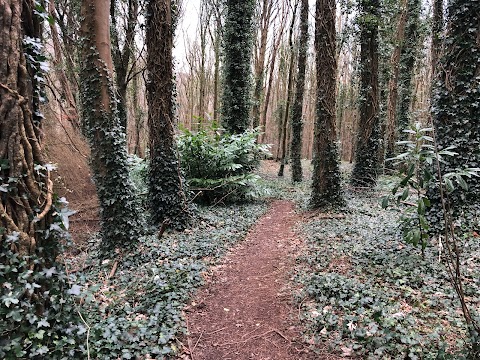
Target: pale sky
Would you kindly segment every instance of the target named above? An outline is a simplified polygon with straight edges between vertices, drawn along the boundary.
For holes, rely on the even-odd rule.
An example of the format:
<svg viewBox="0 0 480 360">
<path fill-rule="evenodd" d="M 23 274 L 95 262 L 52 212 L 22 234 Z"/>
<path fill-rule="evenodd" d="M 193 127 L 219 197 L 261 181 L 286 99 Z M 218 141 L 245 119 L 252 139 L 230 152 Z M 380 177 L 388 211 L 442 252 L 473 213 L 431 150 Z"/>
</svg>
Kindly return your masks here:
<svg viewBox="0 0 480 360">
<path fill-rule="evenodd" d="M 186 39 L 190 39 L 191 42 L 194 38 L 197 30 L 199 14 L 200 0 L 183 0 L 184 11 L 177 28 L 175 39 L 175 47 L 173 51 L 176 61 L 180 67 L 184 60 L 186 56 L 185 49 L 185 43 Z"/>
</svg>

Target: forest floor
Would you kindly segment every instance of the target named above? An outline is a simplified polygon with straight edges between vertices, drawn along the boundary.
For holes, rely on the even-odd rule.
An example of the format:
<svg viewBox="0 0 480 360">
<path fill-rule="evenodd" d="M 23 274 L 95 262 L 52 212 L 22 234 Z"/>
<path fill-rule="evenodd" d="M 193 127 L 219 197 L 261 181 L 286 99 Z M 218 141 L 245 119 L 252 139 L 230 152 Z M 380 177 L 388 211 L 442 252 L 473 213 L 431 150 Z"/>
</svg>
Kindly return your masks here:
<svg viewBox="0 0 480 360">
<path fill-rule="evenodd" d="M 209 281 L 196 295 L 187 312 L 189 360 L 221 360 L 236 359 L 240 360 L 255 359 L 259 360 L 310 359 L 318 359 L 318 355 L 311 352 L 302 340 L 297 307 L 292 304 L 290 292 L 287 287 L 294 260 L 294 255 L 303 246 L 301 241 L 295 234 L 293 228 L 301 219 L 295 211 L 295 206 L 292 201 L 278 200 L 272 203 L 268 211 L 256 224 L 243 241 L 233 248 L 223 261 L 221 266 L 217 267 Z"/>
<path fill-rule="evenodd" d="M 288 166 L 283 178 L 277 177 L 278 163 L 266 160 L 259 171 L 263 185 L 270 193 L 266 199 L 253 203 L 198 207 L 197 220 L 193 227 L 182 232 L 167 231 L 159 241 L 155 234 L 139 238 L 135 251 L 126 254 L 119 248 L 109 260 L 98 256 L 98 238 L 82 243 L 78 254 L 67 257 L 67 266 L 72 275 L 79 274 L 74 281 L 82 288 L 81 310 L 89 330 L 91 358 L 107 360 L 176 358 L 186 360 L 263 360 L 360 358 L 365 359 L 460 359 L 467 343 L 466 330 L 456 298 L 448 279 L 437 239 L 431 239 L 423 257 L 419 249 L 403 242 L 398 225 L 402 206 L 381 210 L 379 198 L 391 190 L 393 178 L 381 177 L 377 189 L 366 192 L 350 188 L 345 180 L 344 186 L 347 206 L 336 214 L 308 211 L 306 204 L 309 200 L 311 168 L 308 162 L 304 162 L 305 182 L 291 184 Z M 463 238 L 463 263 L 467 299 L 473 308 L 480 308 L 480 243 L 474 231 Z M 344 180 L 348 179 L 348 163 L 341 168 Z"/>
</svg>

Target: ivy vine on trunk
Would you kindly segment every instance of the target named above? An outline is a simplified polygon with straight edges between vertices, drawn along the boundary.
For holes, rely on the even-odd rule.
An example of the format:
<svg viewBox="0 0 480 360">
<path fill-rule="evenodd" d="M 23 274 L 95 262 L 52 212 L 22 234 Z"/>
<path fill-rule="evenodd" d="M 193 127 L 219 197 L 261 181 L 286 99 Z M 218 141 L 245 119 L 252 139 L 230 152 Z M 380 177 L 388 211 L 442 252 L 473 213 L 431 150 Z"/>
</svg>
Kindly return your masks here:
<svg viewBox="0 0 480 360">
<path fill-rule="evenodd" d="M 226 16 L 223 37 L 224 66 L 223 71 L 224 83 L 221 112 L 222 125 L 228 133 L 241 133 L 248 129 L 250 122 L 250 110 L 252 105 L 251 96 L 251 61 L 253 41 L 253 21 L 255 6 L 255 1 L 251 0 L 226 0 Z"/>
<path fill-rule="evenodd" d="M 167 0 L 149 0 L 147 7 L 147 23 L 146 34 L 148 79 L 147 84 L 148 121 L 150 153 L 149 186 L 149 197 L 152 216 L 155 223 L 160 224 L 171 221 L 175 227 L 180 228 L 184 227 L 188 219 L 188 205 L 184 190 L 184 183 L 180 167 L 175 137 L 175 93 L 172 50 L 177 1 Z"/>
<path fill-rule="evenodd" d="M 82 2 L 81 47 L 81 66 L 80 77 L 82 112 L 84 131 L 90 143 L 91 149 L 91 166 L 100 204 L 102 246 L 106 253 L 112 249 L 125 247 L 134 244 L 139 234 L 140 224 L 138 211 L 134 197 L 133 185 L 130 178 L 127 158 L 125 129 L 122 125 L 118 112 L 112 77 L 113 73 L 113 66 L 110 45 L 109 12 L 109 1 L 86 0 Z"/>
<path fill-rule="evenodd" d="M 379 147 L 379 92 L 378 85 L 379 79 L 378 56 L 378 36 L 379 14 L 380 7 L 379 0 L 361 0 L 358 21 L 361 29 L 360 40 L 361 44 L 360 63 L 360 116 L 357 134 L 357 142 L 354 168 L 352 174 L 351 182 L 353 186 L 368 187 L 373 187 L 376 183 L 379 167 L 379 159 L 378 155 Z"/>
<path fill-rule="evenodd" d="M 301 163 L 302 147 L 303 117 L 302 116 L 303 110 L 306 68 L 307 53 L 308 47 L 308 9 L 309 7 L 308 0 L 302 0 L 300 14 L 300 31 L 299 44 L 298 67 L 296 83 L 296 92 L 291 114 L 291 125 L 292 129 L 291 144 L 291 161 L 292 181 L 295 182 L 301 182 L 303 177 L 302 174 L 302 167 Z"/>
<path fill-rule="evenodd" d="M 310 204 L 313 208 L 335 208 L 344 204 L 341 188 L 338 151 L 336 141 L 336 98 L 336 75 L 337 71 L 336 52 L 336 40 L 335 21 L 336 7 L 335 0 L 316 0 L 316 18 L 315 41 L 317 85 L 316 113 L 314 135 L 313 163 L 314 167 L 313 174 L 312 193 Z"/>
</svg>

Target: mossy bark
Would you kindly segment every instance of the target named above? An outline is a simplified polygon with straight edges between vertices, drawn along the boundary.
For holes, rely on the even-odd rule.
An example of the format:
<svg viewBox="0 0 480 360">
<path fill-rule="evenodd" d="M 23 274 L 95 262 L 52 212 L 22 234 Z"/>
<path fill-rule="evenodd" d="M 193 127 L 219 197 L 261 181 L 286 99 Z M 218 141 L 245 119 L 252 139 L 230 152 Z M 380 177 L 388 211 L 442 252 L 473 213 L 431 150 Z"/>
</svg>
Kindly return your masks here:
<svg viewBox="0 0 480 360">
<path fill-rule="evenodd" d="M 372 187 L 376 184 L 379 168 L 379 156 L 378 158 L 380 129 L 379 124 L 379 93 L 378 84 L 379 80 L 378 53 L 378 38 L 379 6 L 379 0 L 362 0 L 360 6 L 359 21 L 361 29 L 360 39 L 361 43 L 360 64 L 360 116 L 357 134 L 357 140 L 354 169 L 352 173 L 351 182 L 353 186 L 366 187 Z"/>
<path fill-rule="evenodd" d="M 222 125 L 227 132 L 232 133 L 241 133 L 248 129 L 250 122 L 250 116 L 252 104 L 251 95 L 251 61 L 253 41 L 253 20 L 255 5 L 255 1 L 251 0 L 226 0 L 226 16 L 224 28 L 223 49 L 224 56 L 223 75 L 224 86 L 223 90 L 221 112 Z"/>
<path fill-rule="evenodd" d="M 310 204 L 312 208 L 337 208 L 344 204 L 341 188 L 341 182 L 339 166 L 339 156 L 336 142 L 337 138 L 336 133 L 336 75 L 337 71 L 336 52 L 336 34 L 335 25 L 336 7 L 335 0 L 316 0 L 316 18 L 315 41 L 317 84 L 316 112 L 314 136 L 313 161 L 314 168 L 313 173 L 312 193 Z"/>
</svg>

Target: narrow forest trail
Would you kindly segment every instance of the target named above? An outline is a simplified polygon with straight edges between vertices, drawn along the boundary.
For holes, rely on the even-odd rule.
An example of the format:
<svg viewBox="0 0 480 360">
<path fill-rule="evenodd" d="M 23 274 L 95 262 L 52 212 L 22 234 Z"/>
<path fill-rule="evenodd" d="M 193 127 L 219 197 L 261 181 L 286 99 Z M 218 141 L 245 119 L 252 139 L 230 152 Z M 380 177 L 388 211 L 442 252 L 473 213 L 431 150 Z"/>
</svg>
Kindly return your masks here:
<svg viewBox="0 0 480 360">
<path fill-rule="evenodd" d="M 298 325 L 293 317 L 296 311 L 290 301 L 290 293 L 284 290 L 290 272 L 293 267 L 293 254 L 301 243 L 295 236 L 293 226 L 301 219 L 295 212 L 293 202 L 277 200 L 273 202 L 268 211 L 255 225 L 244 240 L 233 249 L 219 268 L 215 270 L 212 278 L 204 288 L 200 289 L 187 312 L 188 344 L 191 360 L 247 360 L 319 359 L 302 342 Z"/>
</svg>

